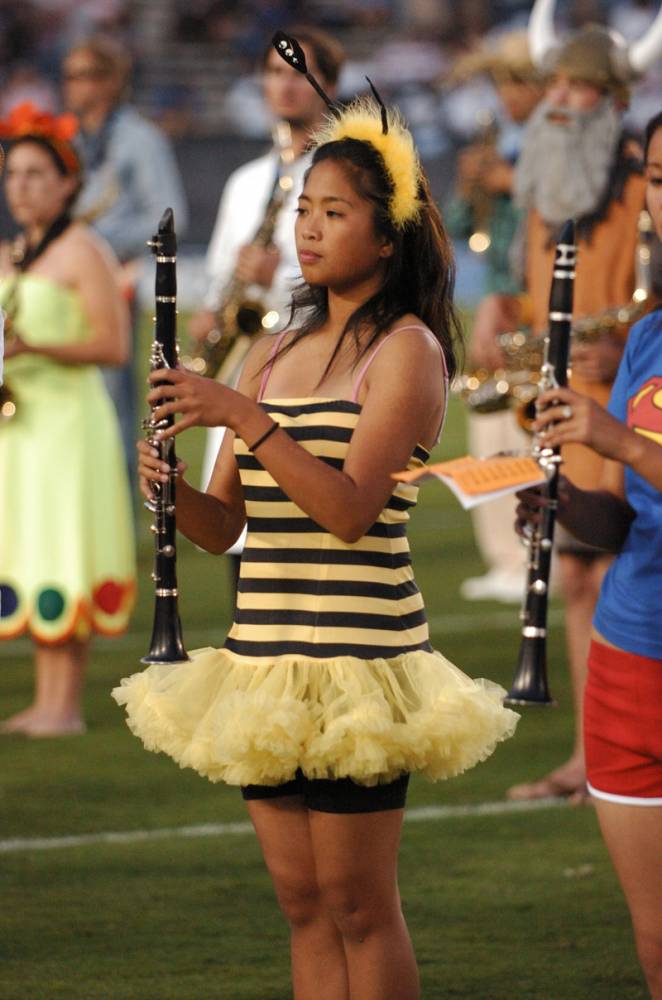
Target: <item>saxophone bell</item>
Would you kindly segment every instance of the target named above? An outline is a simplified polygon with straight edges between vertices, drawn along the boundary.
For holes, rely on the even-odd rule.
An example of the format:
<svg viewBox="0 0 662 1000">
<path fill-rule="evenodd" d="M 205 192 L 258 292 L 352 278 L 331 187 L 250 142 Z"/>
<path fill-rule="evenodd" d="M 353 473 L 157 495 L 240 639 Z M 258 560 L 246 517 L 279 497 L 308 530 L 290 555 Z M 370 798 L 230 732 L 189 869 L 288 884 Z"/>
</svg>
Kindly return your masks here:
<svg viewBox="0 0 662 1000">
<path fill-rule="evenodd" d="M 542 348 L 543 338 L 528 330 L 515 330 L 499 334 L 496 340 L 504 355 L 504 366 L 498 369 L 477 368 L 458 377 L 454 382 L 453 391 L 460 396 L 470 410 L 482 414 L 502 411 L 512 407 L 518 423 L 527 433 L 531 433 L 543 357 Z M 652 224 L 648 212 L 642 211 L 639 216 L 637 226 L 638 233 L 634 258 L 635 288 L 629 301 L 596 314 L 575 319 L 572 326 L 572 339 L 574 343 L 589 344 L 594 343 L 607 334 L 623 331 L 650 309 L 654 303 L 651 258 Z"/>
</svg>

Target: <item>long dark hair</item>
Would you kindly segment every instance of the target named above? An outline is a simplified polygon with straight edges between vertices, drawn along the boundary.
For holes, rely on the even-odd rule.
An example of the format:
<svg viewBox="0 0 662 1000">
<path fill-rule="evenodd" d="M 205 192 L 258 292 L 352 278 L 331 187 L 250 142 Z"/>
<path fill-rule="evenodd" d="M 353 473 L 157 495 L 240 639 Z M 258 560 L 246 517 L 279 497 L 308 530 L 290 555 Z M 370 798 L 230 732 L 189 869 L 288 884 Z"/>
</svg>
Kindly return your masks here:
<svg viewBox="0 0 662 1000">
<path fill-rule="evenodd" d="M 324 379 L 332 367 L 346 338 L 353 337 L 356 351 L 355 366 L 371 346 L 403 314 L 414 313 L 429 327 L 442 346 L 451 379 L 459 367 L 456 350 L 462 346 L 462 329 L 453 305 L 455 270 L 453 251 L 438 210 L 432 198 L 426 178 L 422 174 L 419 185 L 420 217 L 398 230 L 389 217 L 389 202 L 394 190 L 381 155 L 369 142 L 346 138 L 321 145 L 316 149 L 310 170 L 325 159 L 341 163 L 360 196 L 374 205 L 374 223 L 377 234 L 392 242 L 395 251 L 387 260 L 383 284 L 375 294 L 355 310 L 346 322 L 320 381 Z M 328 317 L 328 291 L 326 287 L 303 284 L 293 294 L 289 324 L 300 318 L 300 324 L 294 336 L 287 345 L 279 350 L 278 355 L 286 353 L 302 338 L 320 328 Z M 368 329 L 373 332 L 363 343 L 360 334 Z"/>
<path fill-rule="evenodd" d="M 654 135 L 658 129 L 662 127 L 662 110 L 649 120 L 645 128 L 644 139 L 644 166 L 648 158 L 648 153 L 649 147 Z"/>
</svg>

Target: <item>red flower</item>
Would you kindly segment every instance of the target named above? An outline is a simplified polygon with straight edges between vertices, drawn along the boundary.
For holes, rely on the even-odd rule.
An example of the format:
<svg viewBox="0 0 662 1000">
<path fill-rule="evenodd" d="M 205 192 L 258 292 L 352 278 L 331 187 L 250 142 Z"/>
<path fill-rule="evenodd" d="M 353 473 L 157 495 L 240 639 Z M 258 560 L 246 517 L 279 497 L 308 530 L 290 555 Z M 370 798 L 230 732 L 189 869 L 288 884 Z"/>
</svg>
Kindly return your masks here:
<svg viewBox="0 0 662 1000">
<path fill-rule="evenodd" d="M 7 138 L 15 138 L 27 135 L 33 135 L 68 142 L 74 137 L 78 130 L 78 122 L 74 114 L 64 114 L 56 116 L 48 112 L 42 111 L 30 102 L 23 102 L 13 108 L 5 120 L 0 120 L 0 137 Z"/>
</svg>

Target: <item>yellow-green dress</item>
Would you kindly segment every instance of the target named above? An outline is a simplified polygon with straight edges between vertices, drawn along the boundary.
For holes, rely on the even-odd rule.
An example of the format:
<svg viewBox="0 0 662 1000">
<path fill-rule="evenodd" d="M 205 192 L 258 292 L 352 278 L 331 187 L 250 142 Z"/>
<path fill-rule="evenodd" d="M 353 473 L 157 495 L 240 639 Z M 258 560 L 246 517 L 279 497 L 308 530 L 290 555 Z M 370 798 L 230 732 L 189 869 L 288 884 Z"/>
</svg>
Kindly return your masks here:
<svg viewBox="0 0 662 1000">
<path fill-rule="evenodd" d="M 431 647 L 423 600 L 414 578 L 406 532 L 409 512 L 416 502 L 418 487 L 399 483 L 374 525 L 355 543 L 344 542 L 310 519 L 283 491 L 239 437 L 234 445 L 247 512 L 247 540 L 242 556 L 235 621 L 223 648 L 196 651 L 189 663 L 152 666 L 124 681 L 112 694 L 126 709 L 130 728 L 150 750 L 166 752 L 183 767 L 191 767 L 209 779 L 235 785 L 276 785 L 292 780 L 299 768 L 309 778 L 348 778 L 367 786 L 392 781 L 405 772 L 420 772 L 434 780 L 458 774 L 491 754 L 498 742 L 513 734 L 518 716 L 503 706 L 504 690 L 489 681 L 471 679 Z M 264 399 L 261 405 L 300 446 L 334 468 L 342 468 L 362 407 L 352 400 Z M 427 451 L 417 446 L 408 466 L 415 469 L 428 459 Z"/>
<path fill-rule="evenodd" d="M 92 633 L 117 634 L 126 628 L 134 600 L 135 586 L 134 532 L 128 482 L 115 413 L 96 365 L 63 364 L 39 354 L 25 353 L 5 362 L 5 381 L 16 403 L 15 417 L 0 421 L 0 638 L 10 638 L 27 632 L 42 643 L 55 644 L 71 638 L 85 639 Z M 27 273 L 18 278 L 16 328 L 29 345 L 59 345 L 82 342 L 91 334 L 78 294 L 44 277 Z"/>
</svg>

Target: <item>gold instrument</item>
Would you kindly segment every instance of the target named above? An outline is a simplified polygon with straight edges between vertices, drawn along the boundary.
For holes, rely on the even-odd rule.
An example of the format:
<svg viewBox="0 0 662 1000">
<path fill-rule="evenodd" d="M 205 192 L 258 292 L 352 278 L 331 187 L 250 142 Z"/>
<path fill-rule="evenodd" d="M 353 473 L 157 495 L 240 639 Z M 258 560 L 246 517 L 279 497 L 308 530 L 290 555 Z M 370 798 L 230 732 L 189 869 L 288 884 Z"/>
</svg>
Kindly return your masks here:
<svg viewBox="0 0 662 1000">
<path fill-rule="evenodd" d="M 524 430 L 530 432 L 543 357 L 543 338 L 526 329 L 500 333 L 495 340 L 505 356 L 504 367 L 493 370 L 478 368 L 455 379 L 454 390 L 473 412 L 485 414 L 514 408 L 517 421 Z M 652 222 L 646 210 L 640 213 L 637 226 L 638 238 L 635 250 L 635 287 L 630 301 L 620 306 L 609 308 L 596 315 L 573 320 L 572 338 L 575 343 L 595 343 L 602 335 L 629 326 L 644 314 L 649 307 L 652 293 L 651 254 Z"/>
<path fill-rule="evenodd" d="M 261 300 L 249 296 L 249 287 L 247 283 L 239 279 L 235 272 L 226 287 L 216 315 L 216 324 L 203 340 L 198 343 L 188 355 L 182 357 L 182 364 L 189 370 L 227 384 L 232 381 L 247 353 L 253 339 L 258 332 L 268 331 L 278 324 L 280 317 L 276 310 L 268 309 Z M 271 244 L 279 214 L 293 186 L 291 166 L 295 158 L 292 143 L 290 125 L 286 122 L 279 122 L 274 130 L 274 142 L 280 153 L 280 173 L 266 208 L 264 217 L 251 244 L 264 248 Z"/>
</svg>

